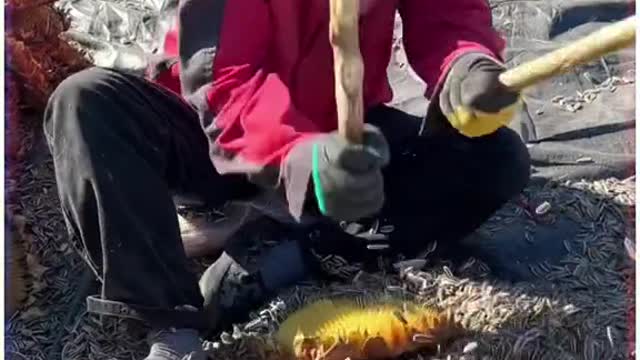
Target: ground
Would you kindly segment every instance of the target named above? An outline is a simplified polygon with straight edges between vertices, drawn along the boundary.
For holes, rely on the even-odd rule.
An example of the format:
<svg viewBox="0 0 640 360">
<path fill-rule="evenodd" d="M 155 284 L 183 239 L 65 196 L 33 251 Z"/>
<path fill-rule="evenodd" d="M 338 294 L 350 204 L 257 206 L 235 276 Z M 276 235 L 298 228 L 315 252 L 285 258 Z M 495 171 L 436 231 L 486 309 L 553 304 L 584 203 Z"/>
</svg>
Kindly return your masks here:
<svg viewBox="0 0 640 360">
<path fill-rule="evenodd" d="M 256 314 L 250 324 L 238 324 L 233 334 L 224 334 L 206 344 L 212 353 L 239 354 L 245 359 L 260 359 L 262 346 L 255 346 L 269 339 L 267 335 L 285 315 L 310 296 L 341 294 L 401 293 L 405 296 L 416 296 L 423 302 L 453 309 L 457 317 L 470 332 L 433 359 L 483 359 L 625 359 L 629 351 L 627 315 L 633 310 L 627 287 L 633 267 L 623 242 L 635 225 L 630 222 L 635 208 L 635 178 L 623 181 L 612 179 L 593 182 L 550 183 L 543 187 L 530 187 L 520 198 L 506 206 L 480 230 L 487 236 L 520 219 L 526 219 L 534 242 L 536 227 L 542 222 L 548 226 L 559 218 L 568 217 L 580 223 L 580 232 L 573 238 L 560 239 L 571 254 L 557 266 L 540 265 L 534 270 L 540 277 L 531 282 L 511 283 L 492 279 L 483 263 L 471 259 L 458 269 L 426 261 L 424 268 L 408 271 L 414 275 L 401 277 L 397 274 L 362 274 L 354 284 L 309 284 L 286 291 Z M 26 217 L 34 237 L 27 246 L 29 268 L 33 286 L 26 305 L 9 323 L 5 337 L 8 359 L 141 359 L 146 349 L 142 328 L 135 324 L 86 314 L 83 307 L 84 299 L 78 296 L 89 283 L 82 275 L 83 265 L 69 242 L 59 210 L 51 159 L 45 157 L 28 165 L 26 175 L 16 184 L 20 197 L 13 210 Z M 542 217 L 531 210 L 546 201 L 552 206 Z M 474 351 L 461 357 L 462 348 L 473 342 L 478 344 Z"/>
</svg>

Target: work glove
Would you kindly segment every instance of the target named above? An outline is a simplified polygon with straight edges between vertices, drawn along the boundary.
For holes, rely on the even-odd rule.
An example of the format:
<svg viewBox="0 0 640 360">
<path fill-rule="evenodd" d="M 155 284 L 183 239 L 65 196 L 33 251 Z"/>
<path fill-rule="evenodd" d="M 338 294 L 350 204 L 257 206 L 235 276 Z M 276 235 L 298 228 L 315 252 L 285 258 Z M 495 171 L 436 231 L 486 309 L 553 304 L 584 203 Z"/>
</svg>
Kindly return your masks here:
<svg viewBox="0 0 640 360">
<path fill-rule="evenodd" d="M 463 56 L 455 62 L 451 69 L 440 93 L 439 100 L 440 109 L 452 126 L 467 137 L 477 137 L 491 134 L 501 127 L 508 125 L 512 119 L 520 102 L 520 93 L 509 91 L 498 79 L 499 75 L 506 69 L 501 65 L 484 54 L 471 53 Z"/>
<path fill-rule="evenodd" d="M 338 221 L 351 221 L 372 215 L 381 210 L 384 202 L 384 195 L 383 178 L 381 169 L 388 164 L 390 156 L 387 141 L 379 129 L 369 124 L 365 124 L 363 131 L 363 140 L 361 144 L 351 144 L 335 131 L 314 140 L 312 155 L 312 178 L 315 196 L 319 210 L 324 215 Z"/>
</svg>

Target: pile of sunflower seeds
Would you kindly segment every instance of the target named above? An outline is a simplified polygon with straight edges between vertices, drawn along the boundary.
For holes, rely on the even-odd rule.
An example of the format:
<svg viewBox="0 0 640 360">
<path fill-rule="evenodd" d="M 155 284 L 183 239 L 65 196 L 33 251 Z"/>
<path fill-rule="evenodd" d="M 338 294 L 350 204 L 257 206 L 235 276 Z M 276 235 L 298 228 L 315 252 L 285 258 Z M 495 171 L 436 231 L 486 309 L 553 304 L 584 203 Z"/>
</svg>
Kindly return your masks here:
<svg viewBox="0 0 640 360">
<path fill-rule="evenodd" d="M 586 90 L 582 92 L 578 91 L 575 96 L 568 97 L 559 95 L 551 99 L 553 105 L 565 111 L 574 113 L 582 109 L 584 104 L 588 104 L 594 102 L 600 93 L 605 92 L 615 92 L 618 86 L 635 83 L 635 71 L 631 70 L 621 77 L 617 76 L 612 76 L 600 84 L 596 84 L 593 88 Z M 594 82 L 589 73 L 586 72 L 582 75 L 594 84 Z"/>
<path fill-rule="evenodd" d="M 491 276 L 488 266 L 473 258 L 457 266 L 447 263 L 431 264 L 421 259 L 409 260 L 397 266 L 398 274 L 360 274 L 352 284 L 306 284 L 289 290 L 255 313 L 249 322 L 235 325 L 232 332 L 225 333 L 205 345 L 214 358 L 232 358 L 239 352 L 247 359 L 271 359 L 276 348 L 272 335 L 290 312 L 317 298 L 340 296 L 359 298 L 389 296 L 416 299 L 427 305 L 453 310 L 457 319 L 467 330 L 467 334 L 434 354 L 412 354 L 405 359 L 457 359 L 464 360 L 505 359 L 626 359 L 633 346 L 629 342 L 628 323 L 629 313 L 636 310 L 626 294 L 632 280 L 633 262 L 624 245 L 634 228 L 635 178 L 620 181 L 613 179 L 591 182 L 587 181 L 556 183 L 526 190 L 531 206 L 525 207 L 517 200 L 495 214 L 504 228 L 516 217 L 528 217 L 533 214 L 555 217 L 573 216 L 580 221 L 580 228 L 575 238 L 561 239 L 568 248 L 568 255 L 557 264 L 542 263 L 536 268 L 536 280 L 515 283 L 498 280 Z M 489 221 L 486 226 L 498 231 L 496 221 Z M 262 344 L 259 351 L 255 351 L 256 342 Z"/>
<path fill-rule="evenodd" d="M 25 217 L 30 235 L 30 242 L 25 243 L 30 288 L 28 297 L 21 310 L 6 322 L 5 342 L 6 346 L 5 355 L 7 359 L 47 360 L 56 358 L 67 359 L 141 359 L 147 351 L 142 327 L 124 321 L 87 315 L 84 311 L 85 296 L 88 291 L 96 290 L 92 275 L 86 273 L 84 264 L 75 249 L 79 244 L 70 242 L 59 206 L 59 201 L 53 171 L 53 164 L 50 157 L 40 162 L 24 164 L 24 174 L 14 185 L 17 202 L 8 205 L 12 212 Z"/>
</svg>

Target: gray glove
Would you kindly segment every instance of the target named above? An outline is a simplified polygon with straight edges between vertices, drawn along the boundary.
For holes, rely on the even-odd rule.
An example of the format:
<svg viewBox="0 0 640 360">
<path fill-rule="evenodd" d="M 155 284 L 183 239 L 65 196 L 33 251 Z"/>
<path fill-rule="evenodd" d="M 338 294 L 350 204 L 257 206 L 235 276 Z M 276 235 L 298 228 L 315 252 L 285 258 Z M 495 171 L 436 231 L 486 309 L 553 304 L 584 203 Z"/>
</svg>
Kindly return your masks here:
<svg viewBox="0 0 640 360">
<path fill-rule="evenodd" d="M 484 136 L 494 132 L 501 127 L 508 125 L 514 116 L 520 101 L 520 97 L 518 93 L 510 91 L 499 81 L 499 75 L 505 70 L 504 66 L 482 54 L 471 53 L 463 56 L 455 63 L 450 72 L 439 97 L 440 108 L 451 125 L 464 135 L 470 137 Z"/>
<path fill-rule="evenodd" d="M 364 124 L 362 144 L 353 144 L 348 142 L 336 132 L 334 132 L 315 140 L 312 158 L 312 170 L 314 190 L 318 206 L 322 214 L 338 221 L 354 221 L 375 214 L 382 208 L 384 201 L 384 189 L 381 169 L 388 164 L 390 157 L 387 141 L 379 129 L 372 125 Z"/>
</svg>

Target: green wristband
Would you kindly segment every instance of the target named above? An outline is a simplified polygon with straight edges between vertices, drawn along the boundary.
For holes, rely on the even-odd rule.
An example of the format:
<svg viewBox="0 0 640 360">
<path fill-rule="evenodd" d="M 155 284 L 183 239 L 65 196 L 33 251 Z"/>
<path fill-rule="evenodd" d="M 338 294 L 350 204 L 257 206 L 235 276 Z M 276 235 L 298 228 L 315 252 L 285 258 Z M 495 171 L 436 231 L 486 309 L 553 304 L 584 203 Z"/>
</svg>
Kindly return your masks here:
<svg viewBox="0 0 640 360">
<path fill-rule="evenodd" d="M 324 193 L 320 179 L 319 170 L 319 148 L 317 143 L 314 143 L 312 150 L 312 177 L 314 184 L 314 190 L 317 201 L 318 207 L 320 211 L 323 215 L 326 215 L 326 208 L 325 197 Z"/>
</svg>

